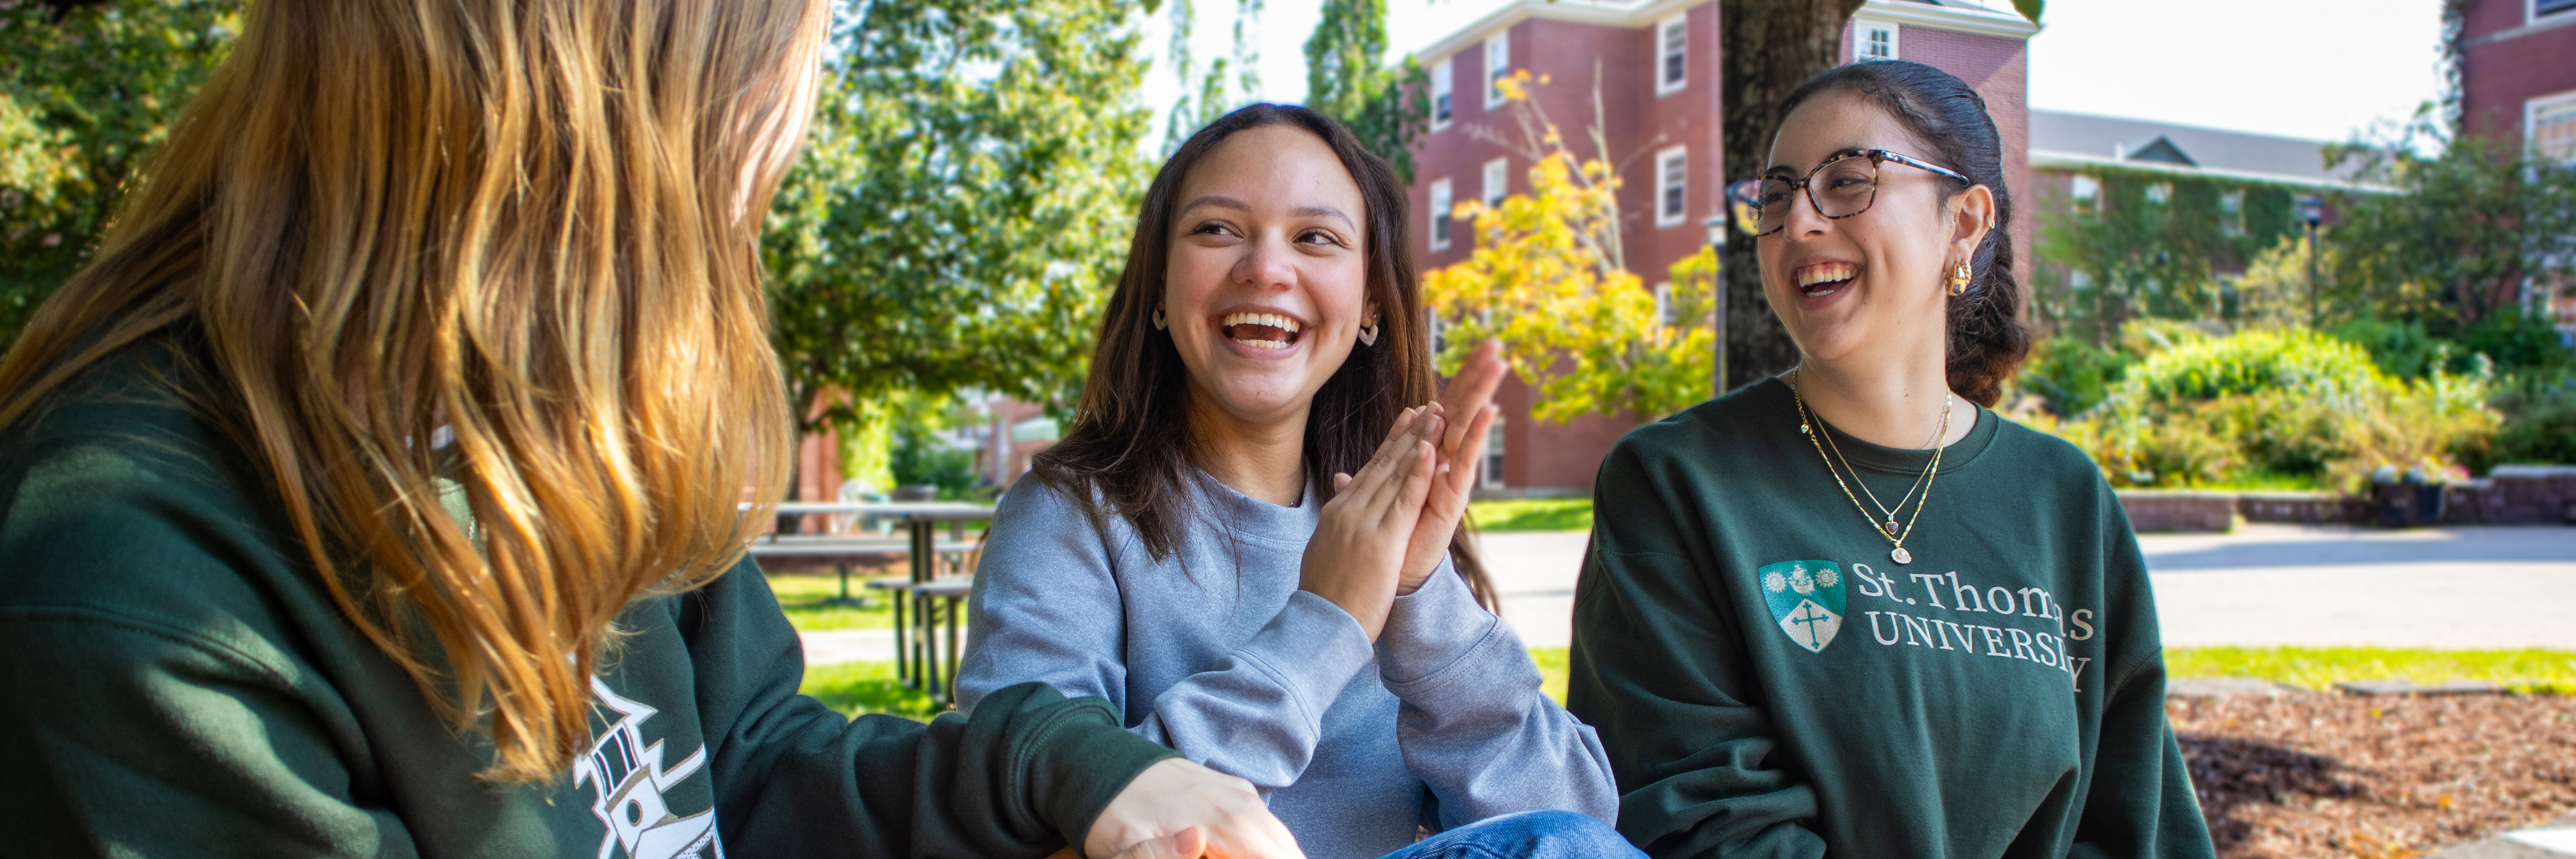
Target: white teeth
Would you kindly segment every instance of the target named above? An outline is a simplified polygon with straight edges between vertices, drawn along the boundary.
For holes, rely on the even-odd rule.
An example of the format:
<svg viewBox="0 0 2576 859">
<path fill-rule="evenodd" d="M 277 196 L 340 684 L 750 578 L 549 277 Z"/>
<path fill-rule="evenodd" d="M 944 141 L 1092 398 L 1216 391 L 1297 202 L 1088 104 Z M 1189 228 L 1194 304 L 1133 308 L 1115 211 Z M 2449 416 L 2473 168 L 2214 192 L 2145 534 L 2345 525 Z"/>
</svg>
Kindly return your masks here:
<svg viewBox="0 0 2576 859">
<path fill-rule="evenodd" d="M 1249 324 L 1279 328 L 1292 334 L 1302 330 L 1301 324 L 1295 319 L 1279 314 L 1233 313 L 1225 315 L 1221 320 L 1221 325 L 1228 326 Z"/>
<path fill-rule="evenodd" d="M 1821 282 L 1848 279 L 1857 275 L 1857 267 L 1848 265 L 1824 265 L 1801 270 L 1798 274 L 1799 286 L 1803 287 Z"/>
</svg>

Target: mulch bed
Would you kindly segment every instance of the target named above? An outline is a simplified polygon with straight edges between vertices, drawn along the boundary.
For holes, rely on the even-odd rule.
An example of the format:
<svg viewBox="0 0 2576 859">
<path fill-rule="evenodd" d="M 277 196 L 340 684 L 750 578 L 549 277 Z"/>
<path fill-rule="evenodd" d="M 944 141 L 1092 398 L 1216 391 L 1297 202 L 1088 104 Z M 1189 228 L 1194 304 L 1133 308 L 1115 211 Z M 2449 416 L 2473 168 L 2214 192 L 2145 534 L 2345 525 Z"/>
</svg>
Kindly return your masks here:
<svg viewBox="0 0 2576 859">
<path fill-rule="evenodd" d="M 2576 697 L 2548 695 L 2397 697 L 2300 695 L 2169 698 L 2168 709 L 2221 857 L 2413 857 L 2508 830 L 2550 822 L 2576 811 Z"/>
</svg>

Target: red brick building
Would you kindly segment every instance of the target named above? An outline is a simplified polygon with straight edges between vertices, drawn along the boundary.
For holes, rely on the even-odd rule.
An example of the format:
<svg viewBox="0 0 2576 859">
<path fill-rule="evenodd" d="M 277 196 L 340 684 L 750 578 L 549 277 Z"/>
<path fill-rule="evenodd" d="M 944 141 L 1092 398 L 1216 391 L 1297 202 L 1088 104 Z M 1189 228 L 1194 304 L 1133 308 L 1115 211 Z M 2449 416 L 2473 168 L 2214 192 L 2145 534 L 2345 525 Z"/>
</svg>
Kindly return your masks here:
<svg viewBox="0 0 2576 859">
<path fill-rule="evenodd" d="M 2461 34 L 2461 131 L 2522 143 L 2538 153 L 2576 163 L 2576 0 L 2475 0 L 2468 7 Z M 2549 312 L 2566 342 L 2576 345 L 2576 292 L 2565 285 L 2534 284 L 2526 305 Z"/>
<path fill-rule="evenodd" d="M 1707 221 L 1722 211 L 1721 193 L 1729 175 L 1752 176 L 1756 166 L 1722 163 L 1718 5 L 1708 0 L 1521 0 L 1469 23 L 1419 54 L 1431 75 L 1435 113 L 1430 132 L 1419 145 L 1413 200 L 1420 265 L 1426 270 L 1465 260 L 1473 238 L 1445 214 L 1454 203 L 1526 193 L 1529 159 L 1515 151 L 1520 129 L 1492 82 L 1522 69 L 1549 82 L 1533 92 L 1533 101 L 1562 128 L 1579 158 L 1605 154 L 1621 173 L 1622 238 L 1629 268 L 1651 286 L 1675 262 L 1697 251 L 1708 241 Z M 2026 41 L 2038 28 L 2003 6 L 1988 8 L 1966 0 L 1868 0 L 1846 31 L 1843 59 L 1908 59 L 1934 65 L 1961 77 L 1984 94 L 2004 136 L 2008 184 L 2027 184 Z M 1589 494 L 1601 456 L 1637 422 L 1634 416 L 1587 416 L 1562 425 L 1532 418 L 1534 390 L 1511 378 L 1497 397 L 1505 410 L 1485 476 L 1489 489 L 1512 495 Z M 1607 153 L 1593 153 L 1587 139 L 1597 85 Z M 2024 224 L 2016 246 L 2030 245 Z"/>
<path fill-rule="evenodd" d="M 2576 161 L 2576 0 L 2477 0 L 2469 5 L 2462 32 L 2461 98 L 2463 132 L 2513 139 L 2562 159 Z"/>
</svg>

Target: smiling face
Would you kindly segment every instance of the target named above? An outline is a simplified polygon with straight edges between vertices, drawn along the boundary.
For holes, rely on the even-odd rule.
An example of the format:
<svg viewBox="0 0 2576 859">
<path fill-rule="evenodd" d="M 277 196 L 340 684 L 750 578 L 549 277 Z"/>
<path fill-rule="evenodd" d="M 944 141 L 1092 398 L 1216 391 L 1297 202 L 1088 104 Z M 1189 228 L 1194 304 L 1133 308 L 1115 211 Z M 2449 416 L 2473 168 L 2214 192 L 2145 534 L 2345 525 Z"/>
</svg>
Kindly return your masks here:
<svg viewBox="0 0 2576 859">
<path fill-rule="evenodd" d="M 1368 323 L 1365 204 L 1359 187 L 1328 144 L 1310 132 L 1284 124 L 1237 131 L 1208 152 L 1183 178 L 1171 230 L 1166 283 L 1161 302 L 1172 341 L 1187 372 L 1193 409 L 1213 408 L 1238 421 L 1264 426 L 1302 420 L 1315 394 L 1349 357 L 1361 326 Z"/>
<path fill-rule="evenodd" d="M 1993 202 L 1981 186 L 1944 198 L 1956 185 L 1928 171 L 1891 162 L 1879 166 L 1876 198 L 1863 214 L 1828 220 L 1812 206 L 1803 190 L 1794 195 L 1785 227 L 1758 240 L 1765 295 L 1804 354 L 1827 361 L 1877 351 L 1911 355 L 1930 348 L 1936 355 L 1946 337 L 1946 277 L 1956 262 L 1967 257 L 1984 234 L 1980 226 Z M 1774 143 L 1768 174 L 1802 178 L 1833 154 L 1854 148 L 1879 148 L 1938 163 L 1938 155 L 1869 97 L 1847 89 L 1823 93 L 1797 107 L 1785 120 Z"/>
</svg>

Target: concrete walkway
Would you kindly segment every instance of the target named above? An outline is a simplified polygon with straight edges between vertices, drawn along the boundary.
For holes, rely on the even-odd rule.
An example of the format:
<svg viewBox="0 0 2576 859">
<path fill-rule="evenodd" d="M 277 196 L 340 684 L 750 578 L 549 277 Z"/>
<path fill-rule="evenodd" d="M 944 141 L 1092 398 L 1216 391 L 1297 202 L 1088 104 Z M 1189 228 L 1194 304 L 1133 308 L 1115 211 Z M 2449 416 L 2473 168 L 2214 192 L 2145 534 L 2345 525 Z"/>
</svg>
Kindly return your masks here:
<svg viewBox="0 0 2576 859">
<path fill-rule="evenodd" d="M 2151 570 L 2165 645 L 2419 646 L 2451 649 L 2576 648 L 2576 527 L 2468 527 L 2398 531 L 2336 527 L 2249 524 L 2230 534 L 2144 535 L 2140 540 Z M 1569 643 L 1573 590 L 1589 535 L 1580 531 L 1484 534 L 1484 558 L 1504 599 L 1504 615 L 1531 647 L 1563 647 Z M 805 633 L 808 664 L 893 659 L 890 630 Z"/>
<path fill-rule="evenodd" d="M 2459 649 L 2576 646 L 2576 527 L 2469 527 L 2402 531 L 2250 524 L 2232 534 L 2142 535 L 2167 645 L 2420 646 Z M 1532 647 L 1563 647 L 1569 642 L 1573 587 L 1588 535 L 1582 532 L 1485 534 L 1485 557 L 1505 600 L 1505 615 Z"/>
</svg>

